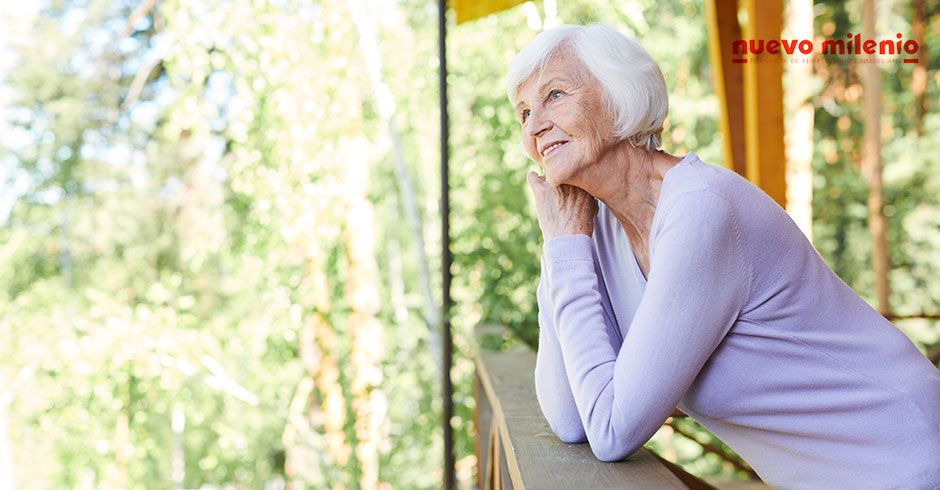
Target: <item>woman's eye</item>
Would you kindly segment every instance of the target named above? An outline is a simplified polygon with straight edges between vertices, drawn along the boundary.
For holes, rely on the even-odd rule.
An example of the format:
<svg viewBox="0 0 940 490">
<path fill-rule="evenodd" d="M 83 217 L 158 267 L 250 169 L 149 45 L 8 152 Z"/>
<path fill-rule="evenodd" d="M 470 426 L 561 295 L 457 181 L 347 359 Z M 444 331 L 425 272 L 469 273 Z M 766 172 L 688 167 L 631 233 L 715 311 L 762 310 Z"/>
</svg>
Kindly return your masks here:
<svg viewBox="0 0 940 490">
<path fill-rule="evenodd" d="M 559 90 L 554 90 L 550 92 L 549 97 L 552 100 L 556 100 L 560 98 L 562 94 L 563 93 Z"/>
<path fill-rule="evenodd" d="M 522 122 L 526 122 L 525 121 L 528 117 L 530 113 L 530 109 L 526 109 L 521 112 L 521 118 Z"/>
</svg>

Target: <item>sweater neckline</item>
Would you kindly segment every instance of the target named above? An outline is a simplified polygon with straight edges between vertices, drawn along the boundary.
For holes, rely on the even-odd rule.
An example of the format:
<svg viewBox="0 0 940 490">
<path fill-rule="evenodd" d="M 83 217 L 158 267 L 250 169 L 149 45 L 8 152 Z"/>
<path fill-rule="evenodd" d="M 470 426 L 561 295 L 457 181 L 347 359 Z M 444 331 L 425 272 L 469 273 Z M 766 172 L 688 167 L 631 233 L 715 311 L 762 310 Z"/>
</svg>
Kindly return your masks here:
<svg viewBox="0 0 940 490">
<path fill-rule="evenodd" d="M 667 180 L 672 172 L 679 167 L 689 165 L 698 157 L 692 151 L 681 157 L 680 161 L 675 164 L 663 174 L 663 182 L 660 189 L 660 193 L 657 199 L 656 209 L 654 213 L 653 223 L 655 224 L 660 211 Z M 648 282 L 648 277 L 644 276 L 635 253 L 629 239 L 619 223 L 617 223 L 619 230 L 623 235 L 629 248 L 628 253 L 630 257 L 635 275 L 640 282 L 641 286 L 644 290 Z"/>
</svg>

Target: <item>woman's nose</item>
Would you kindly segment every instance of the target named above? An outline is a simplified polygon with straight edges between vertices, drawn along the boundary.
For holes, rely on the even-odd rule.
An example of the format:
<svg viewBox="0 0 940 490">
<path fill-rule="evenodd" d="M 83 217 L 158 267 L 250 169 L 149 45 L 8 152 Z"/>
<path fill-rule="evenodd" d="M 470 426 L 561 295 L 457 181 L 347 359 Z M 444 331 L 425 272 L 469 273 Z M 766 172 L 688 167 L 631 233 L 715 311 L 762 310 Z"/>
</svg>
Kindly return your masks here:
<svg viewBox="0 0 940 490">
<path fill-rule="evenodd" d="M 526 126 L 526 131 L 529 136 L 533 137 L 537 137 L 551 128 L 553 124 L 551 121 L 543 111 L 537 111 L 531 110 Z"/>
</svg>

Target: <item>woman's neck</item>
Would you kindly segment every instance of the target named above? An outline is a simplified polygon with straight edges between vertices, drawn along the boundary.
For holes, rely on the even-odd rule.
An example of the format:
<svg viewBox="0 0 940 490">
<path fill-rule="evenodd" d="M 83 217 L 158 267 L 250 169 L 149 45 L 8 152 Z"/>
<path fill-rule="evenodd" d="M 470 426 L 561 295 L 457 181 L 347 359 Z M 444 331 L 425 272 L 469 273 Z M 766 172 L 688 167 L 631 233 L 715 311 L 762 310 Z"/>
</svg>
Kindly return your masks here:
<svg viewBox="0 0 940 490">
<path fill-rule="evenodd" d="M 595 164 L 588 167 L 582 175 L 578 186 L 605 203 L 634 244 L 645 245 L 648 239 L 662 183 L 666 172 L 682 159 L 661 151 L 648 152 L 634 147 L 627 141 L 622 141 L 605 153 Z"/>
</svg>

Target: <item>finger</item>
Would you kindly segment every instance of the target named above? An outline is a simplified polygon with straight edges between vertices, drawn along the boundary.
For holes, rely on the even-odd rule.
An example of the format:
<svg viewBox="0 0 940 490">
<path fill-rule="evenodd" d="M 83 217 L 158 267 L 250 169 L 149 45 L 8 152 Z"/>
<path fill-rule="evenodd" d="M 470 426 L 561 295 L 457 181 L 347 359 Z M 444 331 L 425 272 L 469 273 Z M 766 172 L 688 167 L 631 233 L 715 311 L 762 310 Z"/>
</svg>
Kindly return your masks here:
<svg viewBox="0 0 940 490">
<path fill-rule="evenodd" d="M 535 191 L 540 188 L 541 181 L 537 173 L 533 171 L 529 171 L 527 174 L 527 180 L 531 188 Z"/>
</svg>

